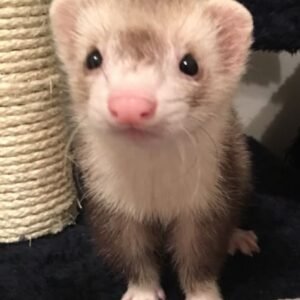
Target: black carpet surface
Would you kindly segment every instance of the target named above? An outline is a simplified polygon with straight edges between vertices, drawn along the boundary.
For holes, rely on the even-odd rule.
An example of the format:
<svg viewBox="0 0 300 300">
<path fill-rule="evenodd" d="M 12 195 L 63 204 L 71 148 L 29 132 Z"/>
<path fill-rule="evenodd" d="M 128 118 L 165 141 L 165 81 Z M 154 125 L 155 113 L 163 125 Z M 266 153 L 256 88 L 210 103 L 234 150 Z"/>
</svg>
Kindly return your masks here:
<svg viewBox="0 0 300 300">
<path fill-rule="evenodd" d="M 238 0 L 248 8 L 254 17 L 255 33 L 255 38 L 254 49 L 257 50 L 280 51 L 285 50 L 292 53 L 298 51 L 300 48 L 300 0 Z"/>
<path fill-rule="evenodd" d="M 240 255 L 229 257 L 224 269 L 220 283 L 225 300 L 261 300 L 295 298 L 300 298 L 300 174 L 290 168 L 286 168 L 253 140 L 249 140 L 249 144 L 253 154 L 256 194 L 245 216 L 246 225 L 254 229 L 258 235 L 261 249 L 261 254 L 251 258 Z M 118 276 L 112 274 L 103 264 L 100 258 L 96 256 L 91 245 L 89 233 L 81 216 L 77 224 L 66 229 L 61 233 L 54 236 L 49 236 L 32 241 L 31 245 L 27 242 L 11 245 L 0 245 L 0 300 L 119 300 L 125 288 L 124 284 Z M 168 300 L 178 300 L 182 299 L 174 273 L 166 267 L 163 277 L 163 285 L 167 292 Z"/>
</svg>

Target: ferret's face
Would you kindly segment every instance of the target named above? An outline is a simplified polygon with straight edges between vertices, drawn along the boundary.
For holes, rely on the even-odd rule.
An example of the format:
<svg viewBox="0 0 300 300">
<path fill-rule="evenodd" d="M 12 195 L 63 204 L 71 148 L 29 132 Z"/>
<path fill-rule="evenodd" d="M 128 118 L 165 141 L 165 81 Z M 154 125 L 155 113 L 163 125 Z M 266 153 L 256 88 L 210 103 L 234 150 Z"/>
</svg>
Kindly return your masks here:
<svg viewBox="0 0 300 300">
<path fill-rule="evenodd" d="M 158 0 L 154 1 L 144 0 L 87 0 L 55 0 L 51 9 L 52 26 L 59 54 L 68 76 L 76 116 L 93 129 L 110 133 L 132 134 L 137 133 L 147 136 L 161 136 L 175 134 L 181 131 L 192 131 L 212 118 L 218 118 L 218 114 L 229 107 L 233 92 L 244 70 L 251 39 L 252 22 L 249 13 L 242 7 L 231 0 L 220 1 L 214 0 Z"/>
</svg>

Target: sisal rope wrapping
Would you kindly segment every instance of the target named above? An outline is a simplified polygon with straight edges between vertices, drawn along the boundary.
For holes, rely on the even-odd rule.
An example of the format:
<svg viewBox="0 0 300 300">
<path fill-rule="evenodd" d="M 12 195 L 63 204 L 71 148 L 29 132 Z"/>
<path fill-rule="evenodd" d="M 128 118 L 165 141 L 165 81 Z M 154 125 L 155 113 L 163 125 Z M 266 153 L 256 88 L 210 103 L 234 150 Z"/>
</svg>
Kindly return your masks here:
<svg viewBox="0 0 300 300">
<path fill-rule="evenodd" d="M 0 0 L 0 7 L 0 243 L 16 242 L 20 240 L 36 238 L 47 234 L 59 232 L 67 225 L 74 221 L 75 213 L 76 193 L 72 179 L 71 164 L 66 158 L 67 133 L 64 115 L 62 95 L 59 90 L 61 78 L 58 70 L 49 27 L 48 14 L 50 0 Z"/>
</svg>

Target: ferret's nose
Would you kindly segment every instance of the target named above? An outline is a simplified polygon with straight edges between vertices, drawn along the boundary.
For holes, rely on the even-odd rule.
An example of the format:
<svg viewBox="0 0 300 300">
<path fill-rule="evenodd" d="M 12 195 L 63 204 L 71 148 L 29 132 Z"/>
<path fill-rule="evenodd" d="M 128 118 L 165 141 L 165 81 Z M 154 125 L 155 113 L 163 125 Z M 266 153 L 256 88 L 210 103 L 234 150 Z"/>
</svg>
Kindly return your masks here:
<svg viewBox="0 0 300 300">
<path fill-rule="evenodd" d="M 109 111 L 112 116 L 119 124 L 130 125 L 142 125 L 145 121 L 149 120 L 154 117 L 156 109 L 157 103 L 153 97 L 139 93 L 129 92 L 121 92 L 123 93 L 112 94 L 108 101 L 108 107 Z"/>
</svg>

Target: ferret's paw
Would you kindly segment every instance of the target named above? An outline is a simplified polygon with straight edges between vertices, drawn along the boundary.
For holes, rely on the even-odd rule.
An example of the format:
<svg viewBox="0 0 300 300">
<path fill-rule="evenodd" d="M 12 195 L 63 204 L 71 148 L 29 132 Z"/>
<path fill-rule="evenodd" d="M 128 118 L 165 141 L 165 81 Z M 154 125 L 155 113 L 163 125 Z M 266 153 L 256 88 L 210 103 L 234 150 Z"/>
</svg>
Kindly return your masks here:
<svg viewBox="0 0 300 300">
<path fill-rule="evenodd" d="M 145 287 L 138 286 L 132 285 L 133 286 L 129 286 L 127 291 L 124 295 L 121 300 L 165 300 L 165 294 L 163 290 L 161 288 Z"/>
<path fill-rule="evenodd" d="M 233 255 L 238 251 L 240 251 L 244 254 L 249 256 L 253 256 L 253 254 L 261 252 L 260 251 L 260 249 L 258 245 L 258 240 L 256 235 L 253 231 L 249 231 L 238 229 L 236 229 L 233 234 L 230 240 L 229 244 L 229 248 L 228 250 L 229 254 Z"/>
<path fill-rule="evenodd" d="M 222 298 L 217 290 L 213 289 L 211 290 L 209 290 L 201 292 L 196 293 L 192 295 L 187 295 L 186 300 L 222 300 Z"/>
</svg>

